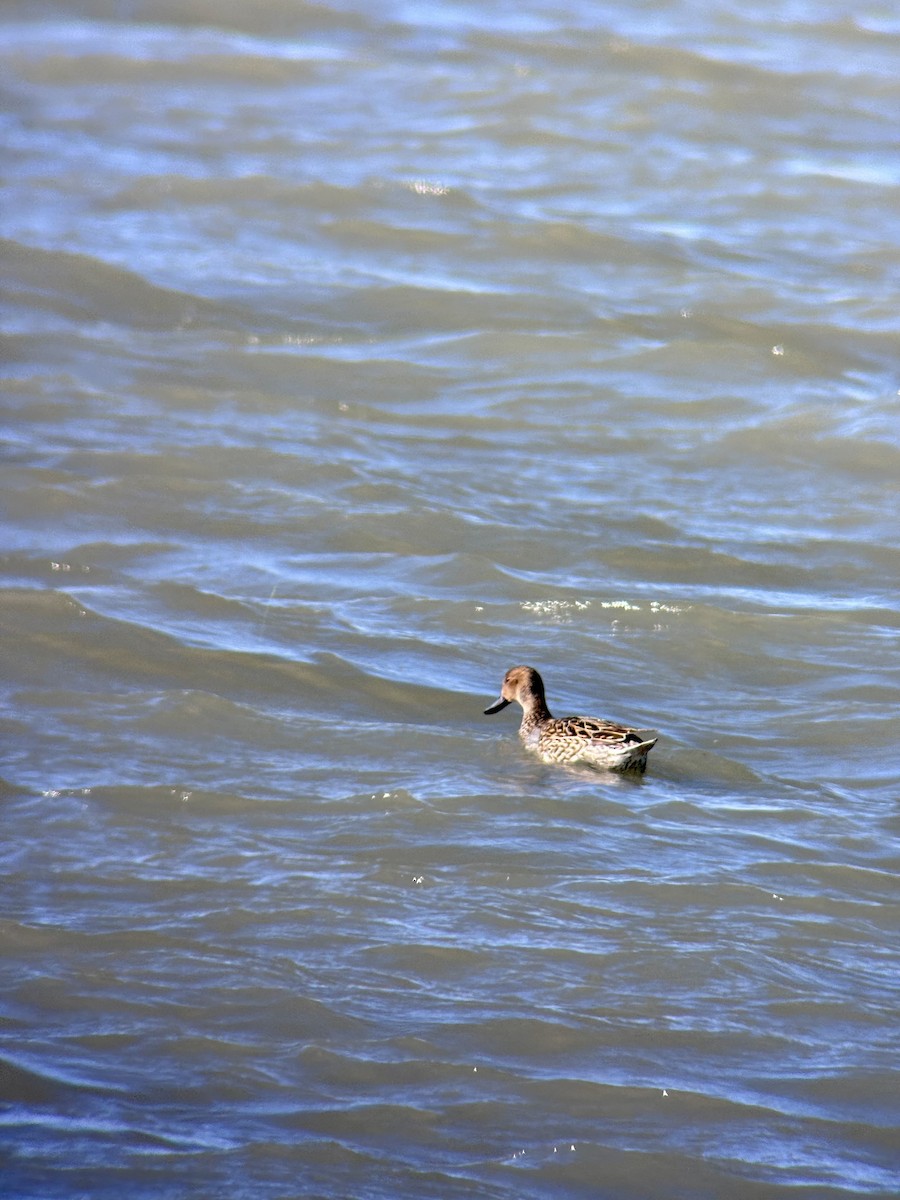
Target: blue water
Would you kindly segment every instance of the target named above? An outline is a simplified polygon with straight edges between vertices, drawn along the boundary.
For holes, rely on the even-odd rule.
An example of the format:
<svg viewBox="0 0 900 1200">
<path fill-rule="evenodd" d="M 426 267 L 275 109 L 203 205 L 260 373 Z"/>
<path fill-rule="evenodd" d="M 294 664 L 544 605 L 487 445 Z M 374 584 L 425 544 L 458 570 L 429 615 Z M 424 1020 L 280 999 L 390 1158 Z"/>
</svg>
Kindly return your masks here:
<svg viewBox="0 0 900 1200">
<path fill-rule="evenodd" d="M 0 574 L 2 779 L 0 1124 L 6 1191 L 18 1197 L 549 1197 L 790 1199 L 897 1195 L 898 827 L 898 268 L 897 17 L 888 7 L 543 4 L 96 3 L 7 6 L 0 21 L 3 92 L 4 410 Z M 515 662 L 541 670 L 552 710 L 608 717 L 660 731 L 643 779 L 546 766 L 519 743 L 515 710 L 481 715 Z"/>
</svg>

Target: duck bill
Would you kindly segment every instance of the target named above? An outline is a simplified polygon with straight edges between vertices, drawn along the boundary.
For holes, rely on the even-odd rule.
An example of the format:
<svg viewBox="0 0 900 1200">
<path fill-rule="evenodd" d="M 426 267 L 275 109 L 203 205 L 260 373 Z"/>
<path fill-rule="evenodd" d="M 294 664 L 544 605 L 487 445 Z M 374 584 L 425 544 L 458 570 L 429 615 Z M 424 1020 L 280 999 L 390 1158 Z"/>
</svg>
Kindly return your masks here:
<svg viewBox="0 0 900 1200">
<path fill-rule="evenodd" d="M 491 715 L 500 711 L 509 705 L 512 702 L 501 696 L 492 704 L 484 710 L 483 709 L 485 715 Z"/>
</svg>

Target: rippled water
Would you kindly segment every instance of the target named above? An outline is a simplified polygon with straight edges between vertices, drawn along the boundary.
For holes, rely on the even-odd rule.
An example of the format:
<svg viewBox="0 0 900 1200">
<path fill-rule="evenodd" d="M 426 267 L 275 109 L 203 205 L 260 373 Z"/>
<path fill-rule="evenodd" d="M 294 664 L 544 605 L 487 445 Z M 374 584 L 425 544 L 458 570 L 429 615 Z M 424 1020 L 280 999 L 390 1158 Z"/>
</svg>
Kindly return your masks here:
<svg viewBox="0 0 900 1200">
<path fill-rule="evenodd" d="M 898 509 L 899 19 L 888 3 L 668 4 L 184 2 L 5 5 L 0 22 L 3 93 L 4 452 L 0 614 L 3 653 L 2 1094 L 6 1189 L 16 1197 L 477 1197 L 734 1198 L 896 1196 L 898 952 Z M 513 712 L 483 717 L 508 665 L 538 665 L 553 709 L 614 717 L 661 731 L 643 780 L 542 766 L 519 746 Z"/>
</svg>

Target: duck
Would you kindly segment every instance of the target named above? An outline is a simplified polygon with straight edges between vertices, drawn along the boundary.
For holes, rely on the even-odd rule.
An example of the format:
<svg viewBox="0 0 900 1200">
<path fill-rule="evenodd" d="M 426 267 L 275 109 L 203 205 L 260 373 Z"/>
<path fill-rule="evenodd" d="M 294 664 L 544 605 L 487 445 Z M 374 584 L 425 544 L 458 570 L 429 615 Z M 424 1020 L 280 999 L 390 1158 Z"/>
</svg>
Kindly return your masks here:
<svg viewBox="0 0 900 1200">
<path fill-rule="evenodd" d="M 579 716 L 554 718 L 546 704 L 544 684 L 540 674 L 534 667 L 521 665 L 512 667 L 505 673 L 499 698 L 483 710 L 485 715 L 496 714 L 514 701 L 522 707 L 523 712 L 519 735 L 527 748 L 537 753 L 544 762 L 558 764 L 587 764 L 593 767 L 619 772 L 645 770 L 648 754 L 658 739 L 651 731 L 632 728 L 608 720 Z"/>
</svg>

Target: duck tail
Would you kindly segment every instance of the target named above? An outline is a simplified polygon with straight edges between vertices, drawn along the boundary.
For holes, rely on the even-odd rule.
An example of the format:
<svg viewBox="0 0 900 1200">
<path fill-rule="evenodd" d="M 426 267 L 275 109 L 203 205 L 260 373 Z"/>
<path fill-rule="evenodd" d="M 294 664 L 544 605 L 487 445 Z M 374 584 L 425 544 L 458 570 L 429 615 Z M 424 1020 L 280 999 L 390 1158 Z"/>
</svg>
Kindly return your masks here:
<svg viewBox="0 0 900 1200">
<path fill-rule="evenodd" d="M 656 744 L 658 736 L 647 740 L 636 743 L 631 743 L 623 747 L 620 761 L 614 769 L 621 771 L 636 770 L 643 772 L 646 767 L 648 753 Z"/>
</svg>

